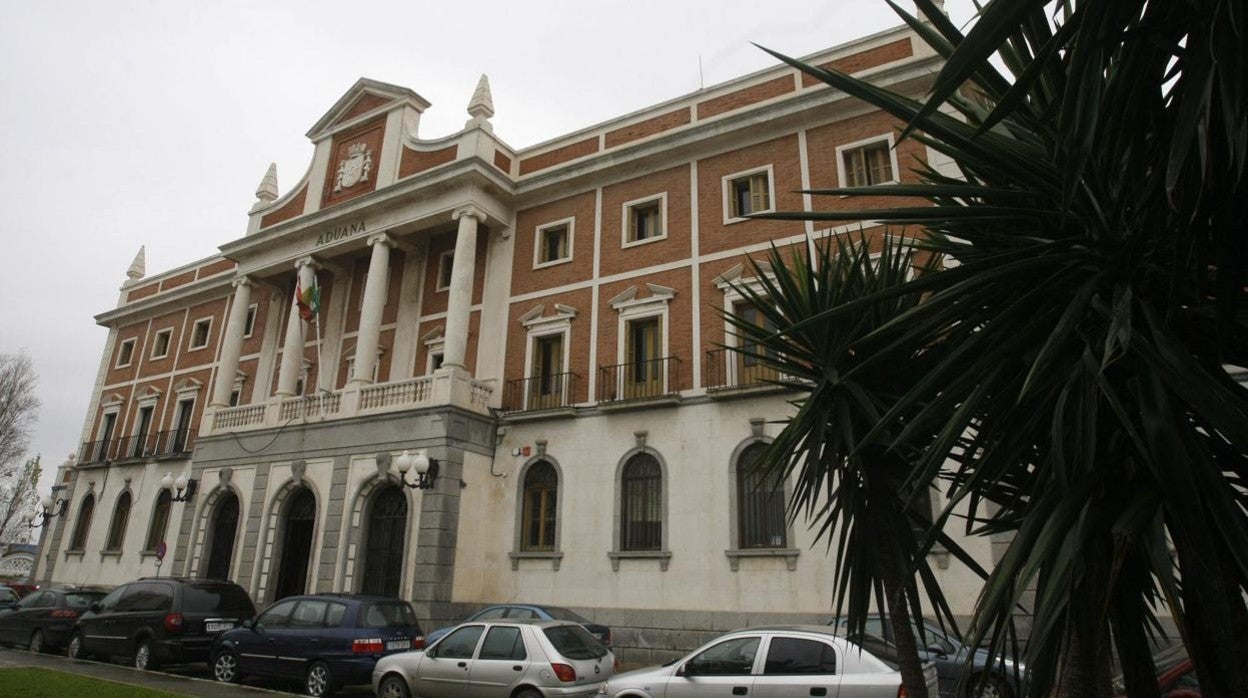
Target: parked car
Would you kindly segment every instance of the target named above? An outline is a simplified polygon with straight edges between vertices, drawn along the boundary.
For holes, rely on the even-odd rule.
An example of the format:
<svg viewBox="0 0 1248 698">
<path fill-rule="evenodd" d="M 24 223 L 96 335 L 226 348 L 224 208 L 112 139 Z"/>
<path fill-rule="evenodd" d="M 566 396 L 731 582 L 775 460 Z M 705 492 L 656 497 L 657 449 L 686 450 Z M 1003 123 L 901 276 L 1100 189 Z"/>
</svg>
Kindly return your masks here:
<svg viewBox="0 0 1248 698">
<path fill-rule="evenodd" d="M 920 661 L 936 664 L 940 698 L 1002 698 L 1022 695 L 1024 667 L 1010 658 L 1003 664 L 991 661 L 988 651 L 980 649 L 972 654 L 969 648 L 931 622 L 924 620 L 922 638 L 915 626 L 914 631 Z M 887 615 L 872 615 L 867 620 L 864 634 L 848 638 L 881 659 L 893 664 L 897 663 L 897 655 L 891 623 Z M 969 655 L 971 659 L 972 672 L 961 685 L 962 693 L 957 693 Z M 845 636 L 845 618 L 830 622 L 839 635 Z"/>
<path fill-rule="evenodd" d="M 10 582 L 5 585 L 14 590 L 20 598 L 24 598 L 35 591 L 39 589 L 39 585 L 26 583 L 16 583 Z"/>
<path fill-rule="evenodd" d="M 683 658 L 660 666 L 619 674 L 606 683 L 599 695 L 615 698 L 645 698 L 650 695 L 683 696 L 689 697 L 735 695 L 762 696 L 833 696 L 841 698 L 896 698 L 901 695 L 901 676 L 894 667 L 835 634 L 832 628 L 821 626 L 776 626 L 745 629 L 720 636 Z"/>
<path fill-rule="evenodd" d="M 1185 647 L 1180 644 L 1164 650 L 1152 656 L 1157 674 L 1159 692 L 1162 698 L 1199 698 L 1202 694 L 1194 666 Z M 1116 693 L 1125 696 L 1125 680 L 1120 676 L 1113 682 Z"/>
<path fill-rule="evenodd" d="M 166 663 L 207 662 L 214 637 L 256 614 L 246 590 L 229 581 L 179 578 L 145 578 L 121 585 L 90 607 L 76 622 L 67 647 L 70 658 L 126 656 L 137 669 L 148 669 Z"/>
<path fill-rule="evenodd" d="M 613 674 L 617 665 L 614 654 L 580 624 L 567 621 L 522 621 L 500 620 L 459 625 L 425 650 L 398 654 L 380 660 L 373 672 L 372 685 L 380 698 L 410 698 L 413 694 L 425 698 L 457 698 L 467 694 L 470 683 L 475 696 L 509 698 L 540 698 L 544 696 L 594 697 Z"/>
<path fill-rule="evenodd" d="M 103 598 L 107 593 L 106 589 L 87 587 L 55 587 L 51 589 L 37 591 L 25 597 L 9 612 L 0 613 L 0 642 L 29 647 L 33 653 L 56 650 L 66 646 L 75 620 L 88 609 L 91 604 Z"/>
<path fill-rule="evenodd" d="M 0 610 L 13 608 L 20 600 L 19 594 L 13 589 L 5 585 L 0 585 Z"/>
<path fill-rule="evenodd" d="M 254 618 L 218 636 L 213 647 L 211 669 L 216 680 L 235 683 L 245 675 L 301 680 L 308 695 L 323 696 L 331 694 L 345 684 L 368 684 L 377 660 L 392 653 L 424 648 L 424 638 L 411 605 L 397 598 L 367 595 L 320 594 L 284 598 Z"/>
<path fill-rule="evenodd" d="M 609 647 L 613 644 L 610 627 L 594 623 L 574 612 L 562 607 L 531 604 L 518 604 L 510 603 L 487 606 L 468 618 L 464 623 L 500 620 L 561 620 L 577 623 L 583 626 L 603 644 Z M 432 644 L 456 627 L 451 626 L 433 631 L 427 637 L 428 644 Z"/>
</svg>

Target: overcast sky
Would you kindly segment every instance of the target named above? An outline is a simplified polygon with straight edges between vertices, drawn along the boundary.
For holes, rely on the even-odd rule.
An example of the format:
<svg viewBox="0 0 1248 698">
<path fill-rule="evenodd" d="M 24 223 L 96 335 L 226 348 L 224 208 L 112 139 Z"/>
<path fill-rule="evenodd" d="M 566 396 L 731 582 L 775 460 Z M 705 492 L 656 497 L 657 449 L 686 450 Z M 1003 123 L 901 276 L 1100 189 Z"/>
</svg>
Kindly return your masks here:
<svg viewBox="0 0 1248 698">
<path fill-rule="evenodd" d="M 699 89 L 699 63 L 707 87 L 774 63 L 749 41 L 799 56 L 900 24 L 883 0 L 806 1 L 758 0 L 583 2 L 322 2 L 130 2 L 24 2 L 0 1 L 0 256 L 0 353 L 28 350 L 39 374 L 42 407 L 31 450 L 45 458 L 44 492 L 56 465 L 77 448 L 106 333 L 91 317 L 115 306 L 126 269 L 140 246 L 146 244 L 149 275 L 217 253 L 217 246 L 242 236 L 256 187 L 270 162 L 276 162 L 283 195 L 307 170 L 313 148 L 303 135 L 361 75 L 412 88 L 434 104 L 422 117 L 420 137 L 433 139 L 462 129 L 468 100 L 481 73 L 489 75 L 495 107 L 494 132 L 517 149 Z M 946 9 L 959 25 L 971 19 L 971 0 L 950 0 Z"/>
</svg>

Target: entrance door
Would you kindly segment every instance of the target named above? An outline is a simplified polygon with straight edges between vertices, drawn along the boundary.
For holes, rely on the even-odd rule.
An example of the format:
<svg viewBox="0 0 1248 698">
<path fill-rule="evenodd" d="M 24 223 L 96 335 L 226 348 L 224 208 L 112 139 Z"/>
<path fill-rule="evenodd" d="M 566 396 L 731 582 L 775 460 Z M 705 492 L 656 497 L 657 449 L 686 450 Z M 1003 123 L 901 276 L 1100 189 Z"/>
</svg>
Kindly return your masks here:
<svg viewBox="0 0 1248 698">
<path fill-rule="evenodd" d="M 364 573 L 360 592 L 388 596 L 398 596 L 401 580 L 407 510 L 407 504 L 404 494 L 399 487 L 391 485 L 384 488 L 375 498 L 368 521 Z"/>
<path fill-rule="evenodd" d="M 228 580 L 233 554 L 239 514 L 239 501 L 234 493 L 228 491 L 217 505 L 217 511 L 214 518 L 205 576 L 210 579 Z"/>
<path fill-rule="evenodd" d="M 305 487 L 300 489 L 293 494 L 287 508 L 281 558 L 274 600 L 301 593 L 306 589 L 307 574 L 312 548 L 312 540 L 314 536 L 316 501 L 311 491 Z"/>
<path fill-rule="evenodd" d="M 177 426 L 172 446 L 170 450 L 170 454 L 179 454 L 188 451 L 189 434 L 192 421 L 192 415 L 194 404 L 194 400 L 183 400 L 178 403 L 178 407 Z"/>
<path fill-rule="evenodd" d="M 637 398 L 656 397 L 663 394 L 664 388 L 663 365 L 660 353 L 662 344 L 660 319 L 656 317 L 628 321 L 626 328 L 626 362 L 624 374 L 624 394 L 626 398 Z"/>
</svg>

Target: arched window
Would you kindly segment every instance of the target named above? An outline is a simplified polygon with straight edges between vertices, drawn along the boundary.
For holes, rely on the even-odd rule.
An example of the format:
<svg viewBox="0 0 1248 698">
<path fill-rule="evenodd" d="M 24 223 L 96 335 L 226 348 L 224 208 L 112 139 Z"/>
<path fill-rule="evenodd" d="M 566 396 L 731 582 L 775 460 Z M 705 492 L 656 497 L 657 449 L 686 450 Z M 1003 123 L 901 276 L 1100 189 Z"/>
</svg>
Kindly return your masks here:
<svg viewBox="0 0 1248 698">
<path fill-rule="evenodd" d="M 84 548 L 94 510 L 95 498 L 93 494 L 87 494 L 81 503 L 78 516 L 71 539 L 70 549 L 75 550 L 81 550 Z"/>
<path fill-rule="evenodd" d="M 536 463 L 529 468 L 524 478 L 521 550 L 527 552 L 549 552 L 555 550 L 557 515 L 558 476 L 553 466 L 545 460 Z"/>
<path fill-rule="evenodd" d="M 123 491 L 117 501 L 104 550 L 116 551 L 121 549 L 131 507 L 131 495 L 129 491 Z"/>
<path fill-rule="evenodd" d="M 165 540 L 172 501 L 170 490 L 162 488 L 158 496 L 152 516 L 146 543 L 143 550 L 154 550 L 159 543 Z"/>
<path fill-rule="evenodd" d="M 631 458 L 624 467 L 621 477 L 621 532 L 620 549 L 624 551 L 650 551 L 662 549 L 662 469 L 655 457 L 646 453 L 639 453 Z"/>
<path fill-rule="evenodd" d="M 736 485 L 738 521 L 738 547 L 742 549 L 777 548 L 787 548 L 787 535 L 784 509 L 785 495 L 783 479 L 774 475 L 766 477 L 756 471 L 754 467 L 767 447 L 766 443 L 759 442 L 749 446 L 739 455 L 736 471 Z"/>
</svg>

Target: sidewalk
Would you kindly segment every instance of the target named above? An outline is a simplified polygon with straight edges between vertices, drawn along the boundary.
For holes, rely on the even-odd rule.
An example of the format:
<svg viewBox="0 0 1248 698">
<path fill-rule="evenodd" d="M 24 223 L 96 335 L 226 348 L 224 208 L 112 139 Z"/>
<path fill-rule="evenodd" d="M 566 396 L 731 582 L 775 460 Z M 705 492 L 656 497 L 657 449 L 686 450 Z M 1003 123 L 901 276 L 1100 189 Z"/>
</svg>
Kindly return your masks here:
<svg viewBox="0 0 1248 698">
<path fill-rule="evenodd" d="M 48 654 L 33 654 L 29 652 L 9 649 L 0 649 L 0 668 L 34 667 L 71 673 L 124 684 L 133 685 L 190 696 L 216 698 L 246 695 L 290 695 L 285 693 L 255 687 L 223 684 L 215 681 L 186 677 L 159 672 L 137 670 L 120 665 L 80 660 L 71 660 L 66 657 Z"/>
</svg>

